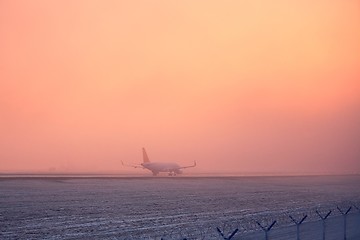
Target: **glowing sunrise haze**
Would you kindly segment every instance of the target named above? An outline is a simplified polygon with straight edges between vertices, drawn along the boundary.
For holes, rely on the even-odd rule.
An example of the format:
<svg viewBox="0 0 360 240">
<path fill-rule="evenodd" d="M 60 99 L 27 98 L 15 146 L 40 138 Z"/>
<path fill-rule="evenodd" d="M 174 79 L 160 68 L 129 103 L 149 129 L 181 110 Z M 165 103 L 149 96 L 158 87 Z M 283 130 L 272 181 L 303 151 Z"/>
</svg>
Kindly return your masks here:
<svg viewBox="0 0 360 240">
<path fill-rule="evenodd" d="M 120 162 L 138 163 L 142 161 L 141 148 L 145 147 L 151 161 L 173 161 L 186 166 L 197 160 L 197 167 L 185 172 L 190 175 L 194 173 L 334 174 L 360 173 L 360 2 L 355 0 L 279 1 L 254 0 L 238 1 L 193 0 L 175 1 L 120 1 L 0 0 L 0 173 L 21 172 L 148 173 L 140 170 L 124 168 Z"/>
</svg>

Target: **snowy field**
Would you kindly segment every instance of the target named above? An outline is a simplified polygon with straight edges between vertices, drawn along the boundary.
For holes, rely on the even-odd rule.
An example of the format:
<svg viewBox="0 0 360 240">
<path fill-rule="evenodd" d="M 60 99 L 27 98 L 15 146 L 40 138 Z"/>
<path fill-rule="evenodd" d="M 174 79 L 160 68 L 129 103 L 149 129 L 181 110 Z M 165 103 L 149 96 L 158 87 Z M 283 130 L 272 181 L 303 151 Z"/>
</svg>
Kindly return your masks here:
<svg viewBox="0 0 360 240">
<path fill-rule="evenodd" d="M 269 231 L 269 239 L 296 239 L 296 227 L 289 217 L 299 220 L 306 214 L 308 216 L 300 227 L 300 239 L 322 239 L 323 231 L 322 222 L 314 210 L 318 210 L 324 216 L 330 209 L 332 212 L 326 221 L 325 238 L 329 240 L 344 239 L 344 219 L 337 207 L 345 211 L 352 206 L 347 218 L 347 239 L 360 239 L 360 212 L 355 206 L 360 207 L 360 176 L 325 176 L 321 177 L 153 177 L 74 178 L 68 177 L 18 178 L 0 177 L 0 239 L 166 239 L 222 239 L 216 230 L 216 226 L 227 234 L 238 228 L 238 233 L 231 239 L 265 239 L 265 234 L 255 221 L 265 226 L 277 221 L 273 228 Z"/>
</svg>

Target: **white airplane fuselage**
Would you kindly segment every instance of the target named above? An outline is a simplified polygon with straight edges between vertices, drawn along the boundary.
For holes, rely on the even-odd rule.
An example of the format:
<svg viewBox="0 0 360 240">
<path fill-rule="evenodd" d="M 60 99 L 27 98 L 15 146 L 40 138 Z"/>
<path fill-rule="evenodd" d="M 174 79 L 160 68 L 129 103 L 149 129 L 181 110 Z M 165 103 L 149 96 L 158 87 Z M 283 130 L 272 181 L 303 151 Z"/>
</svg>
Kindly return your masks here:
<svg viewBox="0 0 360 240">
<path fill-rule="evenodd" d="M 146 162 L 141 164 L 143 167 L 151 171 L 155 175 L 156 175 L 161 172 L 167 172 L 175 174 L 180 174 L 183 172 L 179 169 L 182 168 L 176 163 L 154 162 Z"/>
<path fill-rule="evenodd" d="M 150 161 L 144 148 L 142 149 L 143 155 L 143 163 L 142 163 L 138 165 L 127 165 L 122 162 L 122 165 L 137 168 L 141 168 L 150 170 L 153 174 L 155 176 L 156 176 L 161 172 L 167 172 L 171 176 L 172 176 L 183 173 L 181 169 L 196 167 L 196 162 L 195 160 L 193 165 L 183 166 L 179 166 L 177 163 L 173 162 L 152 162 Z"/>
</svg>

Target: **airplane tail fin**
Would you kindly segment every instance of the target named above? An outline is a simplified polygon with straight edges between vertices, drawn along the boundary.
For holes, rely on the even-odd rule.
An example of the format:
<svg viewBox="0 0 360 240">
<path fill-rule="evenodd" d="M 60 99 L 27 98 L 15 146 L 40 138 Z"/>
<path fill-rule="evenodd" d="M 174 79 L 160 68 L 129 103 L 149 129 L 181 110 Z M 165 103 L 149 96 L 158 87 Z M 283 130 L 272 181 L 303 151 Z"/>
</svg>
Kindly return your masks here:
<svg viewBox="0 0 360 240">
<path fill-rule="evenodd" d="M 145 148 L 142 148 L 143 156 L 143 163 L 149 163 L 150 161 L 146 152 Z"/>
</svg>

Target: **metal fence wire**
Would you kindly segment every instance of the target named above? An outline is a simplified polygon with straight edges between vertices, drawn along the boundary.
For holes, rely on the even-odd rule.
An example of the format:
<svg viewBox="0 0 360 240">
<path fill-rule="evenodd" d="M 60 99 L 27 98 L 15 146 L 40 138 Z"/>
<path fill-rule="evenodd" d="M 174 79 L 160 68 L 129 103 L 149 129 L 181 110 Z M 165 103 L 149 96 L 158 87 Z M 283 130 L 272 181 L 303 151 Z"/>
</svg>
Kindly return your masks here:
<svg viewBox="0 0 360 240">
<path fill-rule="evenodd" d="M 271 213 L 267 212 L 259 213 L 253 216 L 241 216 L 228 214 L 214 221 L 209 222 L 200 227 L 198 224 L 186 223 L 174 225 L 172 229 L 168 229 L 163 232 L 148 232 L 139 235 L 139 232 L 123 231 L 120 237 L 113 238 L 115 239 L 126 240 L 132 240 L 136 239 L 143 240 L 240 240 L 267 240 L 271 239 L 276 240 L 342 240 L 360 240 L 360 203 L 346 203 L 315 207 L 306 211 L 299 211 L 299 209 L 293 211 L 273 212 Z M 197 220 L 201 223 L 201 218 Z"/>
</svg>

